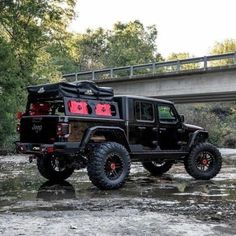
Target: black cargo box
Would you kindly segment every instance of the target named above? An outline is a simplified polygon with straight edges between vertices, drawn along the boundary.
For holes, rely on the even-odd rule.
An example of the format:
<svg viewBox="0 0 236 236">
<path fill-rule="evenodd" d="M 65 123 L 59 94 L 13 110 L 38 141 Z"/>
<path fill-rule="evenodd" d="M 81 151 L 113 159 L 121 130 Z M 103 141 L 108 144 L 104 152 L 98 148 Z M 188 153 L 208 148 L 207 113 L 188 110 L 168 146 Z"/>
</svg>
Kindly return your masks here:
<svg viewBox="0 0 236 236">
<path fill-rule="evenodd" d="M 71 83 L 67 82 L 62 82 L 51 84 L 47 84 L 27 87 L 28 93 L 28 97 L 30 101 L 35 101 L 43 99 L 47 100 L 54 99 L 60 99 L 64 97 L 78 98 L 85 99 L 111 100 L 112 100 L 114 95 L 113 90 L 112 88 L 106 87 L 98 87 L 94 82 L 90 81 L 79 81 Z"/>
</svg>

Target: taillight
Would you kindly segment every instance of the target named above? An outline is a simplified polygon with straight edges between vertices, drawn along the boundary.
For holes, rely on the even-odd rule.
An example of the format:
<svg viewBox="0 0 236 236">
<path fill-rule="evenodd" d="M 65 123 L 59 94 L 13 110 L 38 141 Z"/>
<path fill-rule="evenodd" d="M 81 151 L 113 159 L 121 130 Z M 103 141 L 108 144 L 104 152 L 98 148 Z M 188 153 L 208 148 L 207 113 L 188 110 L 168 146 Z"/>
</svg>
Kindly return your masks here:
<svg viewBox="0 0 236 236">
<path fill-rule="evenodd" d="M 23 114 L 23 112 L 17 112 L 16 116 L 17 120 L 20 120 L 22 118 Z"/>
<path fill-rule="evenodd" d="M 54 147 L 53 146 L 49 146 L 48 148 L 47 146 L 47 153 L 53 153 L 54 151 Z"/>
<path fill-rule="evenodd" d="M 20 124 L 18 123 L 16 127 L 16 130 L 19 134 L 20 132 Z"/>
<path fill-rule="evenodd" d="M 70 132 L 70 125 L 67 123 L 58 123 L 57 128 L 57 134 L 59 137 L 63 137 L 67 138 L 69 136 Z"/>
<path fill-rule="evenodd" d="M 18 112 L 16 113 L 16 117 L 18 121 L 18 122 L 20 122 L 21 119 L 24 113 L 22 112 Z M 16 127 L 16 130 L 19 134 L 20 132 L 20 123 L 19 123 L 18 123 Z"/>
</svg>

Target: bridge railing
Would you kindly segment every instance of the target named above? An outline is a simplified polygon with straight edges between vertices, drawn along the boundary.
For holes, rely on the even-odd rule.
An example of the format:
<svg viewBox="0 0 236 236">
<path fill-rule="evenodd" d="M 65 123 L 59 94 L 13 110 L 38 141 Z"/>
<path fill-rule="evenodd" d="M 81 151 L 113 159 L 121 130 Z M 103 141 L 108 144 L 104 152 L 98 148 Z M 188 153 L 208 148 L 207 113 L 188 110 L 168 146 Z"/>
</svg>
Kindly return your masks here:
<svg viewBox="0 0 236 236">
<path fill-rule="evenodd" d="M 63 75 L 63 79 L 68 81 L 87 80 L 113 79 L 142 77 L 153 75 L 164 74 L 169 73 L 176 74 L 183 71 L 206 71 L 216 67 L 227 67 L 231 65 L 236 65 L 236 52 L 218 55 L 214 55 L 178 60 L 159 62 L 129 66 L 102 69 L 90 71 L 85 71 L 68 74 Z"/>
</svg>

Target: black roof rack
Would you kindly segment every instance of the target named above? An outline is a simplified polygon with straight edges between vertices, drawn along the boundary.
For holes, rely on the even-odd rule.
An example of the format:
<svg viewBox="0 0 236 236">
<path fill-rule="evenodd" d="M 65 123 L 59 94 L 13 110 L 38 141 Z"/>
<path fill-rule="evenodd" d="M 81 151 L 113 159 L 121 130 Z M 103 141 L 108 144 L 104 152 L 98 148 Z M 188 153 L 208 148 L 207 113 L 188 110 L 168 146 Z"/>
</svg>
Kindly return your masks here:
<svg viewBox="0 0 236 236">
<path fill-rule="evenodd" d="M 83 99 L 106 100 L 112 100 L 114 95 L 113 90 L 112 88 L 108 87 L 100 87 L 96 85 L 93 81 L 78 81 L 72 83 L 66 82 L 62 82 L 50 84 L 45 84 L 27 87 L 29 100 L 53 99 L 60 99 L 64 97 L 79 98 Z"/>
</svg>

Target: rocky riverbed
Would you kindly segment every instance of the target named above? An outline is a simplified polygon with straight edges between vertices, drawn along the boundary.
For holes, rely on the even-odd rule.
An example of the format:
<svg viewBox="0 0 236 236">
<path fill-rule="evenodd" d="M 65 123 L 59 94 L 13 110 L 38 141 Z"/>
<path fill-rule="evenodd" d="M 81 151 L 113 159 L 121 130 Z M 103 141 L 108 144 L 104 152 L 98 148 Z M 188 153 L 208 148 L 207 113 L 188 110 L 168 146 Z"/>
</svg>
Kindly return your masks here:
<svg viewBox="0 0 236 236">
<path fill-rule="evenodd" d="M 224 159 L 223 168 L 219 175 L 211 181 L 196 181 L 187 175 L 182 165 L 176 165 L 166 174 L 160 178 L 150 176 L 139 164 L 134 164 L 128 182 L 122 189 L 114 191 L 102 191 L 93 186 L 87 176 L 86 170 L 76 171 L 67 181 L 60 184 L 54 184 L 46 181 L 39 175 L 35 163 L 29 164 L 26 156 L 0 156 L 0 235 L 103 235 L 202 235 L 236 235 L 236 150 L 221 149 Z"/>
</svg>

